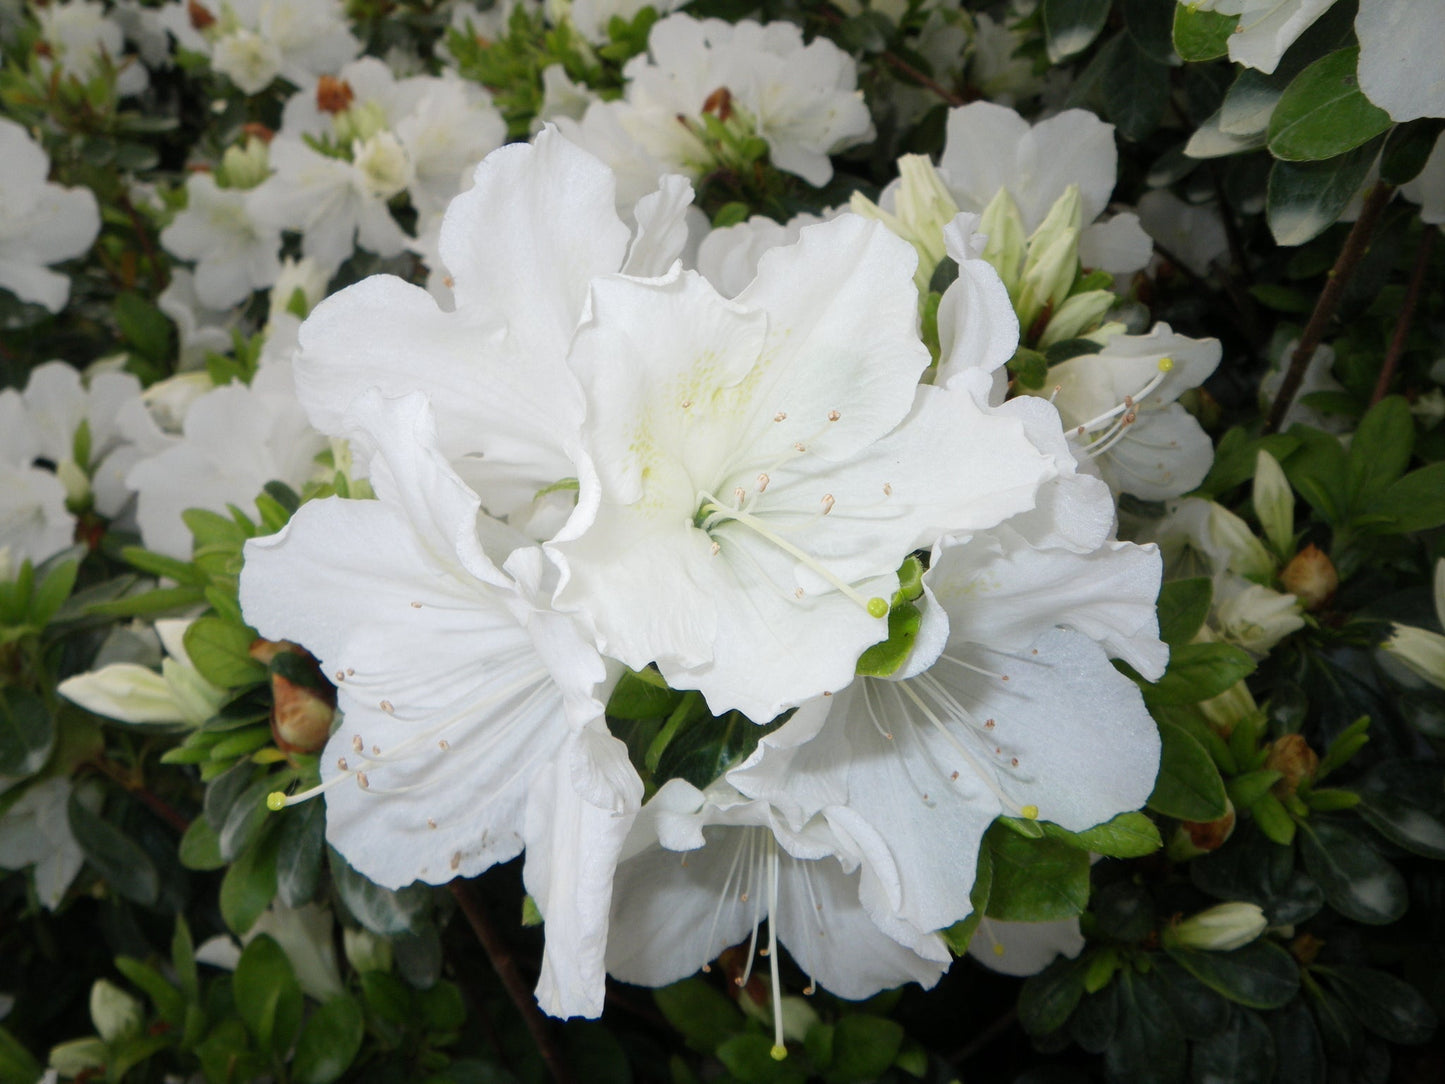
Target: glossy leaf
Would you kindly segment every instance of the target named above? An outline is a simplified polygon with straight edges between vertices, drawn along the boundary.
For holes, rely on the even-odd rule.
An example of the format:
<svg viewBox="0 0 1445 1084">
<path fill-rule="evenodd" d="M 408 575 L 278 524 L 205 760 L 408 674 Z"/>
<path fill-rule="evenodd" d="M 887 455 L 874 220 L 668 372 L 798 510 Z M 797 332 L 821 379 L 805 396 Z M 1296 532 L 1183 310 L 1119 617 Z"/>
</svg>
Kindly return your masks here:
<svg viewBox="0 0 1445 1084">
<path fill-rule="evenodd" d="M 1368 925 L 1384 925 L 1395 921 L 1403 915 L 1408 904 L 1408 894 L 1404 879 L 1397 870 L 1357 834 L 1337 823 L 1316 817 L 1300 823 L 1299 848 L 1308 871 L 1321 888 L 1329 905 L 1346 917 Z"/>
<path fill-rule="evenodd" d="M 1194 62 L 1212 60 L 1227 54 L 1230 38 L 1238 21 L 1238 16 L 1225 15 L 1180 2 L 1174 8 L 1172 35 L 1175 50 L 1183 60 Z"/>
<path fill-rule="evenodd" d="M 300 1034 L 291 1070 L 291 1079 L 297 1084 L 330 1084 L 343 1076 L 360 1051 L 365 1035 L 364 1018 L 360 1007 L 352 996 L 340 995 L 327 1001 L 308 1018 Z"/>
<path fill-rule="evenodd" d="M 1258 940 L 1239 949 L 1227 952 L 1206 951 L 1179 947 L 1167 947 L 1170 956 L 1199 981 L 1235 1003 L 1257 1009 L 1279 1008 L 1295 996 L 1299 987 L 1299 969 L 1288 952 L 1269 940 Z"/>
<path fill-rule="evenodd" d="M 1224 783 L 1212 758 L 1200 743 L 1182 728 L 1169 723 L 1160 723 L 1162 745 L 1159 775 L 1148 803 L 1150 808 L 1165 815 L 1191 821 L 1206 822 L 1222 817 L 1227 811 L 1227 797 Z"/>
<path fill-rule="evenodd" d="M 1081 52 L 1093 43 L 1106 23 L 1111 7 L 1111 0 L 1043 0 L 1042 15 L 1047 52 L 1051 62 L 1056 63 Z"/>
</svg>

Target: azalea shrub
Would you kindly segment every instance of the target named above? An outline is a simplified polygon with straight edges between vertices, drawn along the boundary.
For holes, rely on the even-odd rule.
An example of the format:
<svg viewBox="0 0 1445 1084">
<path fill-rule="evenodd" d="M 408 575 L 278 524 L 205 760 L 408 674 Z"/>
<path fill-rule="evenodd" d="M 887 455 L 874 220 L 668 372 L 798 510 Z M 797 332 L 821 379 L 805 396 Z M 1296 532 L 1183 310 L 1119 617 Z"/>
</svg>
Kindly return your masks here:
<svg viewBox="0 0 1445 1084">
<path fill-rule="evenodd" d="M 0 0 L 0 1060 L 0 1082 L 455 1082 L 1275 1081 L 1326 1084 L 1437 1079 L 1445 979 L 1445 442 L 1445 72 L 1438 11 L 1409 0 L 548 0 Z"/>
</svg>

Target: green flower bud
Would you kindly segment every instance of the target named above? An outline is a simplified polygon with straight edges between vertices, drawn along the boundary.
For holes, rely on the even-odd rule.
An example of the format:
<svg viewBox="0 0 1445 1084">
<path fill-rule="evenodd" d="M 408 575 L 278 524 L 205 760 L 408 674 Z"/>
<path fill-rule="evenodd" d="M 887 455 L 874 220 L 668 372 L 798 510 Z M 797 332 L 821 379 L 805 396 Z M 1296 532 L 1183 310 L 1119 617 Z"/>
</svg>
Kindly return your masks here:
<svg viewBox="0 0 1445 1084">
<path fill-rule="evenodd" d="M 56 467 L 56 476 L 65 489 L 67 508 L 74 512 L 88 509 L 91 503 L 91 487 L 90 480 L 85 471 L 72 460 L 66 459 Z"/>
<path fill-rule="evenodd" d="M 343 947 L 345 956 L 352 969 L 358 973 L 370 971 L 390 972 L 393 964 L 393 951 L 389 940 L 360 928 L 344 928 L 343 933 Z"/>
<path fill-rule="evenodd" d="M 1294 497 L 1293 492 L 1279 463 L 1272 455 L 1261 449 L 1257 456 L 1252 498 L 1256 514 L 1270 542 L 1281 557 L 1286 557 L 1293 551 Z"/>
<path fill-rule="evenodd" d="M 387 130 L 389 126 L 385 113 L 380 104 L 373 101 L 355 104 L 333 116 L 332 124 L 337 140 L 344 145 L 349 145 L 359 141 L 364 143 L 379 133 Z"/>
<path fill-rule="evenodd" d="M 103 1068 L 108 1059 L 108 1052 L 105 1044 L 102 1040 L 94 1038 L 83 1038 L 62 1043 L 52 1048 L 49 1060 L 50 1068 L 56 1071 L 63 1078 L 75 1078 L 88 1071 Z"/>
<path fill-rule="evenodd" d="M 1015 297 L 1018 289 L 1020 272 L 1027 247 L 1021 215 L 1016 203 L 1006 189 L 1001 189 L 984 209 L 979 230 L 988 237 L 982 256 L 999 274 L 1011 297 Z"/>
<path fill-rule="evenodd" d="M 854 213 L 883 222 L 893 232 L 914 246 L 920 259 L 914 280 L 921 293 L 926 293 L 935 270 L 946 254 L 942 231 L 960 211 L 929 158 L 922 155 L 905 155 L 898 160 L 901 183 L 897 191 L 894 213 L 890 213 L 856 192 L 849 202 Z"/>
<path fill-rule="evenodd" d="M 1094 290 L 1073 295 L 1064 300 L 1051 317 L 1037 343 L 1039 349 L 1045 349 L 1052 344 L 1079 337 L 1087 330 L 1093 327 L 1114 304 L 1118 298 L 1111 290 Z"/>
<path fill-rule="evenodd" d="M 235 145 L 226 150 L 216 174 L 217 185 L 233 189 L 250 189 L 256 187 L 269 177 L 271 171 L 267 144 L 259 138 L 249 137 L 244 145 Z"/>
<path fill-rule="evenodd" d="M 1242 947 L 1256 940 L 1265 930 L 1268 924 L 1263 912 L 1256 904 L 1235 901 L 1217 905 L 1167 928 L 1163 936 L 1166 945 L 1209 951 L 1227 952 Z"/>
<path fill-rule="evenodd" d="M 1212 504 L 1209 517 L 1209 531 L 1213 541 L 1229 551 L 1229 569 L 1249 579 L 1273 580 L 1276 564 L 1275 560 L 1243 519 L 1218 504 Z"/>
<path fill-rule="evenodd" d="M 1396 624 L 1389 639 L 1381 645 L 1383 650 L 1417 676 L 1440 688 L 1445 689 L 1445 636 L 1418 627 Z"/>
</svg>

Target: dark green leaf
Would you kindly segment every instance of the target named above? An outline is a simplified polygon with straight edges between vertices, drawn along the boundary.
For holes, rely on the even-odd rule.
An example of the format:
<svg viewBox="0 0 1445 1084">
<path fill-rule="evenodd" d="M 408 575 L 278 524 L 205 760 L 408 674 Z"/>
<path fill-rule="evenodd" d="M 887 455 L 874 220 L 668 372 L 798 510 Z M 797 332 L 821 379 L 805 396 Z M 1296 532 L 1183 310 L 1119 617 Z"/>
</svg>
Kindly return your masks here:
<svg viewBox="0 0 1445 1084">
<path fill-rule="evenodd" d="M 330 853 L 330 867 L 334 883 L 343 903 L 355 919 L 368 930 L 382 936 L 389 936 L 410 931 L 416 926 L 431 897 L 425 886 L 417 884 L 395 891 L 379 886 L 355 870 L 333 849 Z"/>
<path fill-rule="evenodd" d="M 1076 844 L 1093 853 L 1108 857 L 1127 858 L 1141 857 L 1151 854 L 1163 845 L 1157 825 L 1143 812 L 1128 812 L 1117 815 L 1110 821 L 1071 835 Z M 1046 831 L 1052 833 L 1053 825 L 1045 824 Z"/>
<path fill-rule="evenodd" d="M 1160 638 L 1173 647 L 1187 644 L 1199 630 L 1208 614 L 1212 599 L 1212 582 L 1207 576 L 1165 581 L 1160 591 L 1158 602 Z"/>
<path fill-rule="evenodd" d="M 56 739 L 56 731 L 53 720 L 42 698 L 22 688 L 0 688 L 0 776 L 23 778 L 33 775 L 46 764 Z"/>
<path fill-rule="evenodd" d="M 1229 41 L 1238 21 L 1238 16 L 1230 16 L 1180 3 L 1174 9 L 1172 38 L 1175 50 L 1183 60 L 1194 62 L 1211 60 L 1227 54 Z"/>
<path fill-rule="evenodd" d="M 1127 30 L 1136 45 L 1154 60 L 1166 64 L 1173 62 L 1175 55 L 1172 39 L 1174 13 L 1178 5 L 1170 0 L 1122 0 L 1121 8 Z"/>
<path fill-rule="evenodd" d="M 1275 157 L 1283 160 L 1312 162 L 1335 158 L 1384 133 L 1392 124 L 1389 114 L 1368 100 L 1359 89 L 1356 72 L 1359 52 L 1358 47 L 1339 50 L 1311 64 L 1290 83 L 1273 112 L 1268 129 L 1269 149 Z"/>
<path fill-rule="evenodd" d="M 1021 989 L 1018 1004 L 1019 1022 L 1030 1035 L 1041 1036 L 1062 1028 L 1076 1008 L 1084 992 L 1083 979 L 1087 964 L 1085 960 L 1060 957 L 1039 973 L 1026 979 Z"/>
<path fill-rule="evenodd" d="M 76 794 L 72 794 L 68 806 L 69 826 L 86 859 L 119 895 L 145 906 L 155 904 L 159 891 L 159 875 L 154 863 L 147 852 L 112 823 L 86 806 Z"/>
<path fill-rule="evenodd" d="M 832 1045 L 832 1061 L 826 1076 L 830 1084 L 864 1084 L 881 1078 L 897 1055 L 904 1037 L 903 1028 L 894 1021 L 880 1017 L 857 1014 L 845 1016 L 835 1026 Z"/>
<path fill-rule="evenodd" d="M 312 1014 L 301 1031 L 292 1065 L 291 1080 L 298 1084 L 328 1084 L 341 1078 L 358 1054 L 365 1034 L 363 1014 L 355 999 L 348 995 L 340 995 L 329 1000 Z"/>
<path fill-rule="evenodd" d="M 1155 989 L 1156 981 L 1152 975 L 1143 975 L 1128 970 L 1121 972 L 1116 986 L 1118 990 L 1118 1019 L 1114 1035 L 1105 1053 L 1105 1063 L 1110 1080 L 1122 1082 L 1173 1081 L 1182 1080 L 1186 1063 L 1187 1047 L 1174 1019 Z"/>
<path fill-rule="evenodd" d="M 115 311 L 116 322 L 123 340 L 130 348 L 147 360 L 155 362 L 165 362 L 171 355 L 170 345 L 171 327 L 170 321 L 153 303 L 136 293 L 123 293 L 116 296 Z"/>
<path fill-rule="evenodd" d="M 705 1053 L 712 1053 L 718 1045 L 743 1027 L 743 1017 L 734 1003 L 701 978 L 695 977 L 653 991 L 654 1000 L 669 1023 L 681 1033 L 691 1047 Z"/>
<path fill-rule="evenodd" d="M 313 800 L 285 810 L 281 815 L 283 819 L 278 834 L 277 867 L 277 888 L 280 901 L 288 907 L 298 907 L 313 900 L 318 888 L 324 847 L 325 807 L 323 801 Z"/>
<path fill-rule="evenodd" d="M 79 559 L 61 561 L 45 573 L 34 593 L 28 615 L 30 623 L 37 628 L 42 628 L 49 624 L 71 593 L 79 571 Z"/>
<path fill-rule="evenodd" d="M 1145 702 L 1151 705 L 1177 705 L 1197 703 L 1223 693 L 1255 669 L 1255 664 L 1248 654 L 1233 645 L 1218 642 L 1184 644 L 1172 647 L 1167 671 L 1158 682 L 1141 686 Z"/>
<path fill-rule="evenodd" d="M 276 788 L 269 777 L 263 776 L 254 781 L 238 795 L 230 807 L 218 836 L 218 840 L 221 856 L 228 861 L 233 860 L 250 845 L 260 827 L 271 814 L 266 805 L 267 795 Z"/>
<path fill-rule="evenodd" d="M 1361 837 L 1335 822 L 1315 817 L 1299 823 L 1298 843 L 1307 869 L 1323 891 L 1329 905 L 1348 918 L 1368 925 L 1384 925 L 1395 921 L 1403 915 L 1409 901 L 1404 878 Z"/>
<path fill-rule="evenodd" d="M 650 680 L 646 676 L 628 670 L 620 679 L 607 704 L 607 714 L 617 719 L 636 720 L 661 717 L 669 714 L 682 694 Z"/>
<path fill-rule="evenodd" d="M 1299 987 L 1299 970 L 1293 958 L 1284 950 L 1269 940 L 1259 940 L 1241 948 L 1226 953 L 1173 947 L 1166 947 L 1170 956 L 1198 980 L 1230 1000 L 1250 1008 L 1262 1009 L 1279 1008 L 1295 996 Z"/>
<path fill-rule="evenodd" d="M 1190 1076 L 1194 1084 L 1267 1084 L 1275 1078 L 1275 1048 L 1270 1030 L 1258 1014 L 1236 1007 L 1224 1029 L 1196 1044 L 1194 1048 Z"/>
<path fill-rule="evenodd" d="M 1369 514 L 1386 518 L 1390 525 L 1390 530 L 1405 533 L 1432 529 L 1445 523 L 1445 462 L 1437 462 L 1411 472 L 1391 485 L 1367 510 Z"/>
<path fill-rule="evenodd" d="M 1445 125 L 1445 119 L 1427 117 L 1395 126 L 1387 138 L 1381 158 L 1380 171 L 1381 180 L 1388 184 L 1399 186 L 1414 180 L 1424 168 Z"/>
<path fill-rule="evenodd" d="M 0 1026 L 0 1081 L 4 1084 L 32 1084 L 44 1075 L 44 1067 L 32 1057 L 22 1043 Z"/>
<path fill-rule="evenodd" d="M 182 865 L 189 869 L 204 871 L 222 868 L 226 863 L 220 852 L 219 840 L 217 834 L 206 817 L 198 816 L 193 820 L 181 839 L 179 847 L 179 858 Z"/>
<path fill-rule="evenodd" d="M 744 1033 L 732 1036 L 717 1047 L 716 1056 L 733 1076 L 744 1084 L 802 1084 L 807 1074 L 796 1063 L 796 1059 L 775 1060 L 771 1055 L 772 1040 L 756 1033 Z"/>
<path fill-rule="evenodd" d="M 1360 802 L 1356 810 L 1373 828 L 1398 845 L 1429 858 L 1445 859 L 1445 780 L 1440 765 L 1400 761 L 1377 764 L 1359 786 Z"/>
<path fill-rule="evenodd" d="M 249 656 L 249 648 L 255 637 L 254 631 L 215 617 L 202 617 L 193 622 L 184 634 L 184 647 L 193 665 L 202 677 L 221 688 L 233 688 L 264 681 L 267 676 L 267 669 Z"/>
<path fill-rule="evenodd" d="M 233 932 L 240 934 L 246 933 L 270 904 L 276 894 L 276 833 L 268 832 L 230 866 L 220 884 L 219 903 L 222 917 Z"/>
<path fill-rule="evenodd" d="M 1184 1037 L 1195 1040 L 1203 1039 L 1217 1032 L 1226 1025 L 1231 1009 L 1230 1002 L 1214 990 L 1203 984 L 1166 955 L 1151 956 L 1154 964 L 1152 972 L 1156 979 L 1155 988 L 1169 1009 Z"/>
<path fill-rule="evenodd" d="M 1055 64 L 1084 50 L 1093 42 L 1106 23 L 1111 5 L 1110 0 L 1043 0 L 1042 15 L 1047 51 L 1050 61 Z"/>
<path fill-rule="evenodd" d="M 1030 840 L 996 824 L 984 838 L 993 859 L 993 877 L 987 912 L 990 917 L 1013 921 L 1033 922 L 1065 919 L 1081 914 L 1089 901 L 1089 858 L 1086 853 L 1059 840 L 1049 838 Z"/>
<path fill-rule="evenodd" d="M 199 980 L 194 951 L 194 944 L 187 924 L 183 915 L 177 915 L 176 925 L 173 935 L 171 947 L 172 964 L 182 991 L 188 1000 L 195 1003 L 199 998 Z"/>
<path fill-rule="evenodd" d="M 279 1053 L 289 1049 L 301 1020 L 303 997 L 290 961 L 278 943 L 268 935 L 263 934 L 252 939 L 242 952 L 232 979 L 232 990 L 238 1013 L 261 1050 L 275 1050 Z"/>
<path fill-rule="evenodd" d="M 1411 985 L 1382 971 L 1359 966 L 1337 965 L 1320 972 L 1336 983 L 1342 999 L 1369 1031 L 1393 1043 L 1411 1045 L 1423 1043 L 1429 1039 L 1437 1025 L 1436 1015 L 1422 994 Z"/>
<path fill-rule="evenodd" d="M 1314 1019 L 1303 999 L 1295 999 L 1276 1012 L 1270 1014 L 1268 1020 L 1274 1042 L 1277 1059 L 1279 1084 L 1324 1084 L 1326 1077 L 1326 1064 L 1323 1044 Z"/>
<path fill-rule="evenodd" d="M 1105 47 L 1111 50 L 1110 63 L 1101 80 L 1101 92 L 1107 116 L 1126 140 L 1136 141 L 1144 139 L 1156 129 L 1163 118 L 1169 100 L 1169 68 L 1148 56 L 1125 34 L 1121 34 Z"/>
<path fill-rule="evenodd" d="M 116 968 L 133 984 L 147 994 L 164 1020 L 173 1026 L 179 1026 L 184 1020 L 186 996 L 153 968 L 129 956 L 119 956 L 115 958 Z"/>
<path fill-rule="evenodd" d="M 1337 221 L 1365 180 L 1382 143 L 1378 138 L 1334 158 L 1317 162 L 1275 161 L 1270 172 L 1266 200 L 1266 220 L 1277 243 L 1286 246 L 1300 245 L 1314 238 Z"/>
<path fill-rule="evenodd" d="M 1141 886 L 1127 880 L 1111 883 L 1096 892 L 1090 904 L 1090 910 L 1094 916 L 1096 933 L 1101 937 L 1123 942 L 1142 942 L 1154 930 L 1155 918 L 1153 903 L 1149 893 Z"/>
<path fill-rule="evenodd" d="M 1148 806 L 1161 814 L 1185 820 L 1207 822 L 1223 816 L 1227 810 L 1225 786 L 1214 761 L 1201 744 L 1180 727 L 1166 723 L 1160 725 L 1162 745 L 1159 775 Z"/>
<path fill-rule="evenodd" d="M 1383 399 L 1369 410 L 1358 424 L 1348 454 L 1348 500 L 1351 508 L 1363 508 L 1374 502 L 1374 498 L 1401 477 L 1409 463 L 1414 446 L 1415 431 L 1409 405 L 1402 396 L 1394 395 Z"/>
</svg>

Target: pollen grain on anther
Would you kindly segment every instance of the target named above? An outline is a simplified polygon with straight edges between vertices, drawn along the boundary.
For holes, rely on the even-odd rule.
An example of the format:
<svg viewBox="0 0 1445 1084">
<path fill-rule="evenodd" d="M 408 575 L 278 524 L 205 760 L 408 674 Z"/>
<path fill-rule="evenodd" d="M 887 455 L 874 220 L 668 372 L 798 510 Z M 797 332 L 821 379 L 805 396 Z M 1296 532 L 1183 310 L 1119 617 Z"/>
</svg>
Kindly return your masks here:
<svg viewBox="0 0 1445 1084">
<path fill-rule="evenodd" d="M 773 421 L 779 423 L 787 419 L 786 412 L 780 411 L 774 415 Z"/>
<path fill-rule="evenodd" d="M 352 747 L 355 752 L 360 753 L 364 752 L 364 743 L 360 735 L 353 735 L 351 742 Z"/>
<path fill-rule="evenodd" d="M 356 776 L 359 787 L 364 790 L 369 789 L 369 778 L 365 772 L 357 772 Z"/>
<path fill-rule="evenodd" d="M 379 702 L 380 709 L 385 713 L 389 715 L 394 714 L 395 710 L 394 705 L 388 700 L 384 699 Z"/>
</svg>

